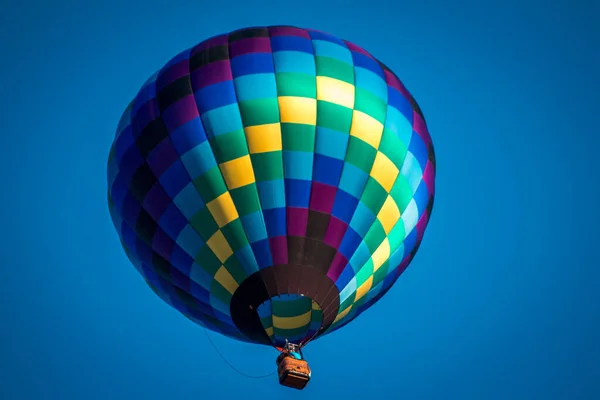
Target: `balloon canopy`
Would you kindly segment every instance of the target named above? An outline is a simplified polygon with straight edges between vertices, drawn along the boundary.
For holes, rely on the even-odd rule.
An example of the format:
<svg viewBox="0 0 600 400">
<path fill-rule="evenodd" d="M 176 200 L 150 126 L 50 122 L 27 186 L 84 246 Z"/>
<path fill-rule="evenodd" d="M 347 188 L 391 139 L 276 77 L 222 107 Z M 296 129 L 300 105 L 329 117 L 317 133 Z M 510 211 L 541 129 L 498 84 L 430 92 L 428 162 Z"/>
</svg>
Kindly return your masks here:
<svg viewBox="0 0 600 400">
<path fill-rule="evenodd" d="M 238 340 L 282 347 L 286 340 L 301 344 L 339 329 L 378 301 L 390 288 L 413 259 L 423 237 L 434 202 L 435 157 L 432 142 L 419 106 L 394 73 L 377 59 L 359 46 L 320 31 L 281 26 L 248 28 L 216 36 L 178 54 L 147 80 L 123 114 L 108 159 L 108 199 L 111 216 L 127 256 L 157 295 L 194 322 Z"/>
</svg>

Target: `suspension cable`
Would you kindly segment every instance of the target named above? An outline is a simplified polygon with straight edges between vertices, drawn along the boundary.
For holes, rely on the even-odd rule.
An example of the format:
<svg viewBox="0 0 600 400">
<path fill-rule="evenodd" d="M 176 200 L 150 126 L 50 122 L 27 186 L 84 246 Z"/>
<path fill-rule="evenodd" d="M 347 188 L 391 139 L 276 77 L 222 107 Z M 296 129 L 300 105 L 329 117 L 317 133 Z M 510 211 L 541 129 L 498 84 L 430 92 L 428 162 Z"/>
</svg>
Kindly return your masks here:
<svg viewBox="0 0 600 400">
<path fill-rule="evenodd" d="M 207 329 L 204 327 L 204 331 L 211 345 L 215 351 L 221 358 L 232 370 L 245 377 L 253 379 L 264 379 L 273 375 L 277 372 L 275 371 L 265 375 L 256 376 L 247 374 L 241 371 L 231 364 L 217 348 L 215 344 L 209 334 Z"/>
</svg>

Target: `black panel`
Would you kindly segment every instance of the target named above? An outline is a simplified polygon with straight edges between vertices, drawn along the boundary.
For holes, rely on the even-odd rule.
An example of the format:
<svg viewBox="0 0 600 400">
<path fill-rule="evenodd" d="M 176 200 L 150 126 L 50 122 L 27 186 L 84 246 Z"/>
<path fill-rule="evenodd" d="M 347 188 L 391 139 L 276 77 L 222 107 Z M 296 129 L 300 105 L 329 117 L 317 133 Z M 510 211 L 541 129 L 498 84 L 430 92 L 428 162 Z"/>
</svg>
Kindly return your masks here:
<svg viewBox="0 0 600 400">
<path fill-rule="evenodd" d="M 161 118 L 160 117 L 151 121 L 144 127 L 136 141 L 136 145 L 138 148 L 142 157 L 146 159 L 153 149 L 167 137 L 169 133 Z"/>
<path fill-rule="evenodd" d="M 321 212 L 309 209 L 308 215 L 306 236 L 314 239 L 323 240 L 327 231 L 329 224 L 330 218 L 330 214 L 326 214 Z"/>
<path fill-rule="evenodd" d="M 229 34 L 229 42 L 235 41 L 248 38 L 261 37 L 269 37 L 269 32 L 268 28 L 264 27 L 252 27 L 250 28 L 242 29 Z"/>
<path fill-rule="evenodd" d="M 134 198 L 141 204 L 142 204 L 147 194 L 151 189 L 157 181 L 156 177 L 147 164 L 142 164 L 134 173 L 129 185 L 129 191 Z"/>
<path fill-rule="evenodd" d="M 215 46 L 199 51 L 191 56 L 190 61 L 190 70 L 193 71 L 201 67 L 214 62 L 229 59 L 229 50 L 228 45 L 223 45 L 219 46 Z"/>
<path fill-rule="evenodd" d="M 161 113 L 165 111 L 168 107 L 176 102 L 181 99 L 185 97 L 193 94 L 189 75 L 186 75 L 175 80 L 170 83 L 166 86 L 158 93 L 157 98 L 158 106 Z"/>
</svg>

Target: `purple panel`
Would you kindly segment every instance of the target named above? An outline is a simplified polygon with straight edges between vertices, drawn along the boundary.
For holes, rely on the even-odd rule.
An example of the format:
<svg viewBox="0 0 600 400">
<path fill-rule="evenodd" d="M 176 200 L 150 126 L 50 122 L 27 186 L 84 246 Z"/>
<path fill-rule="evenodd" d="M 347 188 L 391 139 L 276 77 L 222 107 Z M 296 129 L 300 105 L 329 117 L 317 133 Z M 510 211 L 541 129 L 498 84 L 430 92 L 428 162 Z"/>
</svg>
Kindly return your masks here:
<svg viewBox="0 0 600 400">
<path fill-rule="evenodd" d="M 166 260 L 170 262 L 171 255 L 173 251 L 174 245 L 174 241 L 170 238 L 168 236 L 160 227 L 158 227 L 153 239 L 152 246 L 154 250 Z"/>
<path fill-rule="evenodd" d="M 223 60 L 214 62 L 201 67 L 191 73 L 192 88 L 194 92 L 207 86 L 217 83 L 233 79 L 229 60 Z"/>
<path fill-rule="evenodd" d="M 147 194 L 143 202 L 143 207 L 148 213 L 155 221 L 159 221 L 167 208 L 172 201 L 160 183 L 156 182 Z"/>
<path fill-rule="evenodd" d="M 306 30 L 294 27 L 285 27 L 269 27 L 269 33 L 271 37 L 278 36 L 296 36 L 305 38 L 310 40 L 310 35 Z"/>
<path fill-rule="evenodd" d="M 162 71 L 157 78 L 156 85 L 156 90 L 159 91 L 165 87 L 172 82 L 184 76 L 189 75 L 189 59 L 185 59 L 177 63 Z"/>
<path fill-rule="evenodd" d="M 160 177 L 179 157 L 178 153 L 173 146 L 171 140 L 168 136 L 151 151 L 147 158 L 147 162 L 150 168 L 156 177 Z"/>
<path fill-rule="evenodd" d="M 229 47 L 230 59 L 241 55 L 252 53 L 271 53 L 270 37 L 253 37 L 239 40 L 230 43 Z"/>
<path fill-rule="evenodd" d="M 334 202 L 337 189 L 336 187 L 329 185 L 313 181 L 312 183 L 310 203 L 309 207 L 313 210 L 322 212 L 328 214 L 332 212 Z"/>
<path fill-rule="evenodd" d="M 228 44 L 228 34 L 221 34 L 210 38 L 206 40 L 194 47 L 191 53 L 193 55 L 199 52 L 207 49 L 212 47 L 226 45 Z"/>
<path fill-rule="evenodd" d="M 271 250 L 273 262 L 274 265 L 287 264 L 288 262 L 288 257 L 287 236 L 279 236 L 277 237 L 269 238 L 269 242 Z"/>
<path fill-rule="evenodd" d="M 336 282 L 342 272 L 344 268 L 348 263 L 347 259 L 340 253 L 338 252 L 335 256 L 329 269 L 327 275 L 332 281 Z"/>
<path fill-rule="evenodd" d="M 308 216 L 308 208 L 299 208 L 289 207 L 286 209 L 287 223 L 287 228 L 288 236 L 298 236 L 303 237 L 306 235 L 306 231 Z"/>
<path fill-rule="evenodd" d="M 337 249 L 339 246 L 347 229 L 348 225 L 344 222 L 334 216 L 330 216 L 329 224 L 324 238 L 324 242 L 333 247 Z"/>
<path fill-rule="evenodd" d="M 162 115 L 165 125 L 169 132 L 173 132 L 174 130 L 195 118 L 199 117 L 199 114 L 194 96 L 192 94 L 182 98 L 167 108 Z"/>
</svg>

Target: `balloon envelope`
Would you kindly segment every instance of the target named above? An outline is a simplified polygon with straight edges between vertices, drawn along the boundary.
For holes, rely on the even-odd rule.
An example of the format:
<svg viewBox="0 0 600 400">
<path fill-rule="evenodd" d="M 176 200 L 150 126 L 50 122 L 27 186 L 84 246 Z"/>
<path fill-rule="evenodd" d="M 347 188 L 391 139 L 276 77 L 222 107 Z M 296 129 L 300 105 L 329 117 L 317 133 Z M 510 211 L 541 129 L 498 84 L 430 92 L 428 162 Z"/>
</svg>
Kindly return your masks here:
<svg viewBox="0 0 600 400">
<path fill-rule="evenodd" d="M 260 27 L 244 29 L 213 37 L 175 56 L 145 83 L 122 115 L 108 160 L 108 198 L 111 215 L 127 256 L 157 295 L 194 322 L 235 339 L 280 347 L 286 339 L 298 344 L 337 330 L 379 300 L 390 288 L 415 255 L 427 226 L 434 199 L 435 156 L 421 109 L 393 72 L 362 48 L 323 32 L 292 27 Z"/>
</svg>

